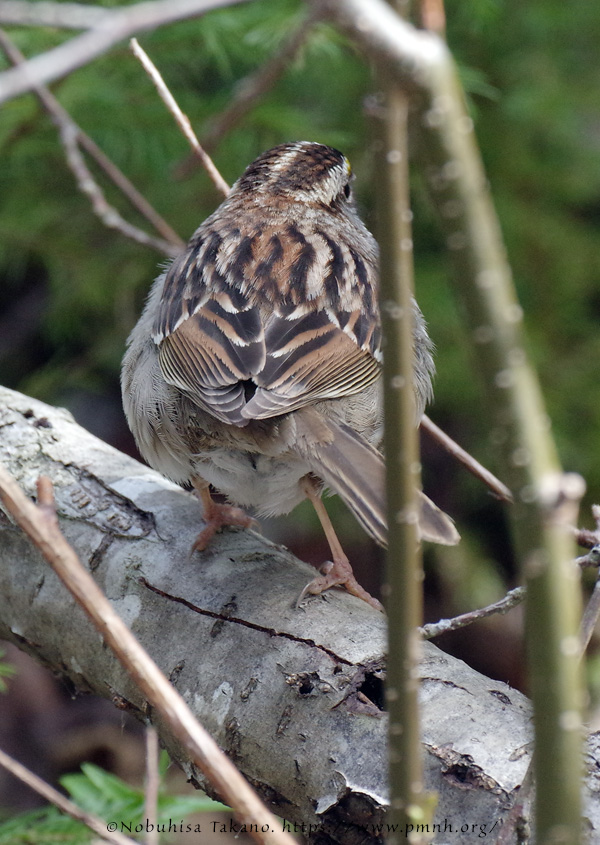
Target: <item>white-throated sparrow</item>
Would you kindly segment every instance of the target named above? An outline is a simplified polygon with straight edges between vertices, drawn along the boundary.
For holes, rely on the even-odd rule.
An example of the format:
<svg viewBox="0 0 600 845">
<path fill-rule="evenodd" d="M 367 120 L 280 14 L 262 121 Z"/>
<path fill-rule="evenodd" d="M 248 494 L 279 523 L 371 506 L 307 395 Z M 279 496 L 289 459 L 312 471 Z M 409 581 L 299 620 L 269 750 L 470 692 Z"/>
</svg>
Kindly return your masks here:
<svg viewBox="0 0 600 845">
<path fill-rule="evenodd" d="M 319 497 L 325 485 L 340 495 L 369 534 L 385 545 L 384 462 L 378 447 L 382 438 L 380 323 L 377 298 L 377 244 L 357 214 L 351 192 L 350 164 L 339 151 L 317 143 L 303 142 L 280 145 L 257 158 L 236 182 L 225 202 L 197 229 L 186 249 L 155 282 L 144 311 L 131 335 L 121 374 L 126 417 L 142 454 L 149 464 L 177 483 L 194 486 L 203 500 L 205 526 L 195 545 L 202 549 L 221 525 L 249 525 L 252 521 L 239 506 L 252 507 L 265 516 L 287 513 L 307 496 L 314 504 L 328 538 L 333 558 L 303 592 L 317 594 L 337 584 L 375 605 L 380 606 L 356 581 Z M 414 382 L 418 423 L 431 392 L 432 348 L 421 312 L 414 303 Z M 422 495 L 421 537 L 451 545 L 460 539 L 451 520 Z M 227 496 L 232 505 L 219 505 L 211 499 L 209 484 Z"/>
</svg>

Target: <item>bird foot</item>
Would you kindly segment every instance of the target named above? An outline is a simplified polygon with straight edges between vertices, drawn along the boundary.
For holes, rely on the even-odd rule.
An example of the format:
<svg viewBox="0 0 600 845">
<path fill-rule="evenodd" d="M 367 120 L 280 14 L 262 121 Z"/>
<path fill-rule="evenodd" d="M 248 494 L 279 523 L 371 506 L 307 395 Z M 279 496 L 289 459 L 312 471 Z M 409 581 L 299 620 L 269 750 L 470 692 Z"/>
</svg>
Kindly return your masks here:
<svg viewBox="0 0 600 845">
<path fill-rule="evenodd" d="M 327 562 L 321 567 L 321 574 L 308 583 L 302 591 L 296 603 L 297 607 L 309 595 L 319 595 L 332 587 L 339 586 L 343 587 L 351 594 L 363 600 L 379 611 L 384 611 L 383 605 L 369 593 L 358 583 L 348 560 L 346 558 Z"/>
<path fill-rule="evenodd" d="M 259 527 L 259 523 L 247 514 L 241 508 L 226 504 L 222 504 L 211 501 L 210 511 L 204 514 L 205 527 L 198 535 L 192 547 L 192 552 L 197 551 L 203 551 L 217 532 L 224 526 L 236 526 L 246 528 L 255 528 Z"/>
</svg>

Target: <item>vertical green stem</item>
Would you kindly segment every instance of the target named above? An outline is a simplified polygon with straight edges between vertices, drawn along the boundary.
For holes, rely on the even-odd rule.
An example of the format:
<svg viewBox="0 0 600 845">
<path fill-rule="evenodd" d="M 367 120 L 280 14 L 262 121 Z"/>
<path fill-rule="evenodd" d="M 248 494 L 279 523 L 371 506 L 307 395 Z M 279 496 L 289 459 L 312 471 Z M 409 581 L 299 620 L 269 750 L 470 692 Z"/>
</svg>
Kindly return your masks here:
<svg viewBox="0 0 600 845">
<path fill-rule="evenodd" d="M 576 845 L 581 842 L 581 681 L 577 658 L 577 630 L 580 608 L 578 573 L 572 561 L 575 551 L 568 524 L 576 519 L 577 502 L 582 492 L 580 480 L 562 474 L 536 374 L 527 359 L 522 318 L 493 205 L 463 97 L 452 62 L 448 61 L 430 69 L 428 84 L 431 97 L 428 108 L 421 113 L 423 131 L 420 146 L 425 157 L 429 188 L 439 215 L 454 272 L 456 287 L 472 338 L 478 364 L 485 379 L 494 416 L 493 438 L 502 448 L 509 483 L 516 497 L 512 512 L 516 543 L 527 585 L 526 628 L 530 686 L 534 708 L 537 842 Z"/>
<path fill-rule="evenodd" d="M 325 8 L 327 15 L 353 37 L 382 72 L 391 76 L 410 98 L 415 114 L 414 128 L 423 131 L 419 144 L 428 183 L 442 226 L 461 301 L 494 416 L 494 439 L 502 448 L 515 502 L 513 511 L 516 543 L 528 589 L 526 620 L 530 678 L 534 711 L 537 842 L 577 845 L 581 842 L 581 726 L 582 687 L 578 662 L 577 629 L 581 600 L 576 569 L 572 563 L 575 548 L 567 530 L 581 486 L 562 474 L 538 382 L 525 351 L 521 310 L 517 300 L 499 228 L 457 72 L 447 47 L 437 36 L 415 30 L 380 0 L 308 0 Z M 397 467 L 388 442 L 388 465 L 393 473 Z M 382 272 L 384 286 L 388 269 L 385 263 Z M 394 529 L 392 508 L 389 529 Z"/>
<path fill-rule="evenodd" d="M 390 86 L 386 96 L 378 190 L 380 201 L 378 234 L 381 252 L 381 283 L 380 296 L 384 343 L 384 369 L 385 448 L 387 469 L 387 503 L 389 534 L 384 597 L 388 614 L 389 654 L 386 692 L 389 715 L 389 756 L 392 824 L 398 824 L 401 832 L 424 821 L 422 767 L 418 703 L 419 676 L 418 671 L 419 643 L 417 628 L 422 623 L 422 564 L 417 531 L 417 488 L 420 472 L 413 386 L 413 319 L 412 308 L 413 276 L 412 233 L 409 188 L 407 129 L 408 105 L 406 97 L 394 86 Z"/>
</svg>

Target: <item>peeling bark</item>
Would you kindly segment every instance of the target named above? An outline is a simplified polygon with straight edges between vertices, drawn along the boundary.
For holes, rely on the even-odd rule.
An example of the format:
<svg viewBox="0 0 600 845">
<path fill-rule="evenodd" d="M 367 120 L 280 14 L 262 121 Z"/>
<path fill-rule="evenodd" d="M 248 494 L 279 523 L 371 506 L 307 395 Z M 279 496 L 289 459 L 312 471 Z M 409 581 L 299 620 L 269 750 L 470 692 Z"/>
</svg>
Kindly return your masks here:
<svg viewBox="0 0 600 845">
<path fill-rule="evenodd" d="M 253 531 L 227 530 L 218 535 L 205 553 L 189 555 L 201 522 L 196 500 L 146 467 L 112 449 L 79 427 L 68 413 L 0 387 L 0 458 L 31 496 L 40 473 L 53 480 L 62 529 L 124 620 L 191 706 L 199 718 L 271 806 L 294 829 L 320 842 L 362 843 L 383 838 L 386 800 L 386 724 L 381 691 L 385 646 L 385 618 L 362 601 L 334 590 L 296 610 L 294 601 L 315 570 Z M 519 692 L 479 674 L 425 642 L 421 667 L 422 738 L 427 788 L 438 792 L 435 843 L 460 843 L 485 831 L 494 838 L 529 764 L 531 733 L 529 701 Z M 35 549 L 0 510 L 0 636 L 17 644 L 81 691 L 98 694 L 156 724 L 163 744 L 193 782 L 205 787 L 203 779 L 137 691 L 91 625 Z M 590 788 L 586 810 L 592 830 L 600 830 L 600 801 L 595 772 L 600 769 L 599 737 L 593 736 L 589 745 Z"/>
</svg>

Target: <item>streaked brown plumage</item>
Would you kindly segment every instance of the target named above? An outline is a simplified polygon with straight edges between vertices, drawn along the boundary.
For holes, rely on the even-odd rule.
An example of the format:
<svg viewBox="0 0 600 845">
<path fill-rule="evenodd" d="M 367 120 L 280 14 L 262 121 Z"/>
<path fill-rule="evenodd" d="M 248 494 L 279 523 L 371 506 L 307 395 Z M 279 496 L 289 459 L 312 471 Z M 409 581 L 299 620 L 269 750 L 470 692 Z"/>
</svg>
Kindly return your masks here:
<svg viewBox="0 0 600 845">
<path fill-rule="evenodd" d="M 333 566 L 306 588 L 317 593 L 337 583 L 377 605 L 356 581 L 318 499 L 324 485 L 339 493 L 368 533 L 385 544 L 384 463 L 378 449 L 382 434 L 380 383 L 380 325 L 377 300 L 377 244 L 356 213 L 350 190 L 351 172 L 346 158 L 336 150 L 316 143 L 302 142 L 278 146 L 259 157 L 234 185 L 228 198 L 197 230 L 186 249 L 153 286 L 146 308 L 132 333 L 123 363 L 122 384 L 125 413 L 141 452 L 151 465 L 178 483 L 195 485 L 204 502 L 206 526 L 197 543 L 202 548 L 221 524 L 249 524 L 250 520 L 239 508 L 214 504 L 207 489 L 210 483 L 233 503 L 269 516 L 288 512 L 307 495 L 316 505 L 332 548 Z M 424 321 L 415 302 L 415 391 L 418 421 L 431 394 L 432 356 Z M 423 496 L 422 537 L 446 544 L 459 540 L 451 520 Z"/>
</svg>

